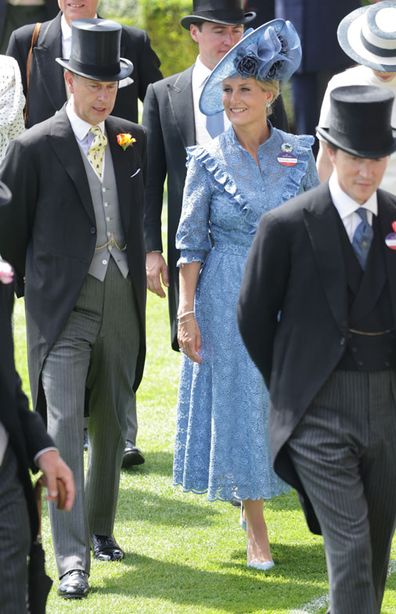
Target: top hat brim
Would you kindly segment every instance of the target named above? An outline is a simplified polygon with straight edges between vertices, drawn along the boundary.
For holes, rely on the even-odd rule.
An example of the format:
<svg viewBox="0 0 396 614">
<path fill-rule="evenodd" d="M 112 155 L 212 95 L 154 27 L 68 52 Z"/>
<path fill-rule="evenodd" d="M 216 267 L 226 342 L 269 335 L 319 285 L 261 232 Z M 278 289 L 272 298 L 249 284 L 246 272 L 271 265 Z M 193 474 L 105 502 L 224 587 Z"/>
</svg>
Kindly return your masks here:
<svg viewBox="0 0 396 614">
<path fill-rule="evenodd" d="M 371 51 L 364 46 L 361 37 L 361 32 L 365 13 L 368 7 L 366 6 L 355 10 L 350 13 L 340 22 L 337 32 L 338 42 L 345 53 L 356 62 L 369 67 L 376 71 L 385 72 L 396 72 L 396 55 L 388 57 L 377 54 Z"/>
<path fill-rule="evenodd" d="M 207 22 L 217 23 L 223 25 L 233 25 L 246 24 L 253 20 L 256 16 L 256 12 L 252 11 L 244 13 L 242 17 L 231 16 L 225 12 L 217 11 L 218 17 L 213 17 L 213 12 L 209 12 L 201 11 L 201 12 L 183 17 L 180 21 L 181 25 L 186 29 L 189 29 L 192 24 Z"/>
<path fill-rule="evenodd" d="M 394 137 L 388 147 L 383 150 L 368 151 L 357 150 L 353 148 L 347 146 L 342 142 L 335 138 L 329 134 L 329 128 L 325 128 L 317 126 L 316 131 L 323 139 L 337 148 L 342 150 L 354 156 L 363 158 L 376 159 L 387 156 L 391 154 L 396 151 L 396 137 Z"/>
<path fill-rule="evenodd" d="M 0 206 L 5 205 L 9 203 L 12 197 L 11 191 L 9 189 L 4 183 L 0 181 Z"/>
<path fill-rule="evenodd" d="M 62 58 L 56 58 L 56 62 L 61 65 L 65 69 L 78 75 L 90 79 L 103 82 L 120 81 L 128 77 L 132 74 L 134 67 L 131 61 L 125 58 L 120 58 L 120 70 L 114 73 L 104 71 L 99 74 L 98 71 L 98 67 L 94 65 L 92 67 L 82 64 L 79 66 L 74 62 L 68 59 Z"/>
</svg>

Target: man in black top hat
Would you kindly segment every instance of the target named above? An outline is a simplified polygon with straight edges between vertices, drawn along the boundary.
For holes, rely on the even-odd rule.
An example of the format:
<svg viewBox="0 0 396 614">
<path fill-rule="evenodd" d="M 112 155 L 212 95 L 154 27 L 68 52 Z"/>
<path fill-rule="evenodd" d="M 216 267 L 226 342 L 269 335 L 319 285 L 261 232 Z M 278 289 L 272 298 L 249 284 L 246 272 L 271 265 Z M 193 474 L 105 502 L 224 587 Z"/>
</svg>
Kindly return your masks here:
<svg viewBox="0 0 396 614">
<path fill-rule="evenodd" d="M 243 10 L 243 0 L 194 0 L 192 13 L 180 19 L 182 26 L 190 31 L 191 38 L 198 44 L 199 53 L 195 64 L 184 71 L 149 86 L 144 105 L 143 121 L 148 133 L 148 163 L 146 189 L 145 229 L 147 280 L 149 289 L 160 297 L 165 297 L 164 286 L 168 288 L 168 298 L 171 327 L 171 340 L 173 349 L 178 351 L 176 315 L 178 304 L 178 270 L 176 265 L 179 255 L 175 245 L 175 237 L 180 217 L 183 191 L 186 174 L 186 147 L 203 144 L 228 126 L 228 121 L 223 113 L 217 125 L 208 126 L 207 119 L 199 110 L 198 101 L 204 83 L 213 68 L 242 36 L 244 29 L 255 18 L 255 13 Z M 162 254 L 161 219 L 164 185 L 167 176 L 168 195 L 168 264 Z M 287 130 L 287 121 L 282 99 L 278 97 L 270 120 L 279 128 Z"/>
<path fill-rule="evenodd" d="M 334 170 L 329 182 L 294 199 L 263 217 L 248 262 L 239 305 L 239 321 L 242 336 L 253 359 L 265 378 L 271 397 L 270 432 L 275 468 L 279 475 L 298 490 L 310 529 L 323 534 L 330 585 L 330 611 L 334 614 L 380 614 L 396 512 L 396 197 L 378 188 L 390 154 L 396 149 L 390 123 L 393 95 L 371 85 L 336 89 L 332 92 L 330 130 L 319 130 L 327 143 Z"/>
<path fill-rule="evenodd" d="M 27 84 L 27 61 L 32 39 L 34 24 L 21 27 L 13 32 L 6 52 L 17 60 L 21 73 L 24 92 L 27 102 L 27 127 L 30 127 L 50 117 L 63 106 L 67 98 L 67 94 L 62 70 L 55 60 L 59 56 L 70 58 L 71 25 L 74 20 L 97 17 L 98 0 L 84 0 L 84 2 L 71 2 L 64 0 L 58 0 L 60 11 L 56 17 L 41 24 L 38 40 L 32 51 L 29 86 Z M 148 85 L 162 78 L 159 59 L 151 47 L 150 40 L 146 32 L 135 27 L 123 26 L 121 37 L 121 55 L 131 61 L 134 66 L 133 79 L 127 78 L 120 82 L 112 115 L 134 122 L 138 122 L 138 100 L 144 100 Z M 131 394 L 126 446 L 124 460 L 124 466 L 136 465 L 144 463 L 144 456 L 136 446 L 137 429 L 136 398 Z"/>
<path fill-rule="evenodd" d="M 0 211 L 0 253 L 13 265 L 20 280 L 25 279 L 25 299 L 29 353 L 29 373 L 34 406 L 45 415 L 49 432 L 75 476 L 77 496 L 73 511 L 66 518 L 50 505 L 50 516 L 60 583 L 59 594 L 67 598 L 78 598 L 87 595 L 91 542 L 95 558 L 107 561 L 120 560 L 125 555 L 113 537 L 113 530 L 131 390 L 136 390 L 142 376 L 145 352 L 145 278 L 143 232 L 143 178 L 145 167 L 146 137 L 142 127 L 122 119 L 110 116 L 116 98 L 119 81 L 131 75 L 134 66 L 120 55 L 121 26 L 111 21 L 93 19 L 72 22 L 71 59 L 57 59 L 65 69 L 65 80 L 71 94 L 69 101 L 55 116 L 33 128 L 12 142 L 0 173 L 14 194 L 11 206 Z M 85 389 L 89 391 L 89 434 L 91 443 L 84 491 L 82 439 Z"/>
</svg>

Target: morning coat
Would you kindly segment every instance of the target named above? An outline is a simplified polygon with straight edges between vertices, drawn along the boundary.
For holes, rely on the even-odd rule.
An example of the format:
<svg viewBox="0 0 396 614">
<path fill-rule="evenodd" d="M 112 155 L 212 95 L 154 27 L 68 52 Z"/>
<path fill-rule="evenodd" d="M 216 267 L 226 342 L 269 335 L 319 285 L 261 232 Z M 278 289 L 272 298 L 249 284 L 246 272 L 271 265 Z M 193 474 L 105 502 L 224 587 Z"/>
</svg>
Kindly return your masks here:
<svg viewBox="0 0 396 614">
<path fill-rule="evenodd" d="M 11 204 L 0 207 L 0 254 L 14 266 L 19 280 L 26 278 L 24 288 L 27 325 L 30 382 L 34 407 L 45 413 L 45 399 L 40 383 L 42 364 L 62 330 L 77 300 L 89 269 L 96 245 L 96 229 L 94 211 L 89 186 L 81 153 L 64 108 L 50 119 L 35 126 L 13 141 L 0 170 L 0 175 L 13 194 Z M 140 346 L 136 369 L 134 389 L 136 390 L 142 377 L 145 353 L 145 313 L 146 281 L 143 230 L 144 182 L 146 147 L 146 135 L 142 127 L 122 119 L 109 116 L 105 123 L 116 179 L 122 228 L 127 246 L 127 258 L 133 292 L 135 297 L 140 329 Z M 137 140 L 124 151 L 117 143 L 118 133 L 129 133 Z"/>
<path fill-rule="evenodd" d="M 338 213 L 332 202 L 327 182 L 295 198 L 264 216 L 261 221 L 248 259 L 244 281 L 241 288 L 238 316 L 241 333 L 249 353 L 264 377 L 271 399 L 270 422 L 270 437 L 275 469 L 280 476 L 299 491 L 310 528 L 315 532 L 321 531 L 289 457 L 285 445 L 317 393 L 336 368 L 345 350 L 348 331 L 348 294 L 347 277 L 339 229 Z M 378 216 L 391 299 L 394 322 L 396 322 L 396 252 L 385 246 L 385 238 L 392 230 L 392 224 L 396 218 L 396 197 L 378 189 Z"/>
</svg>

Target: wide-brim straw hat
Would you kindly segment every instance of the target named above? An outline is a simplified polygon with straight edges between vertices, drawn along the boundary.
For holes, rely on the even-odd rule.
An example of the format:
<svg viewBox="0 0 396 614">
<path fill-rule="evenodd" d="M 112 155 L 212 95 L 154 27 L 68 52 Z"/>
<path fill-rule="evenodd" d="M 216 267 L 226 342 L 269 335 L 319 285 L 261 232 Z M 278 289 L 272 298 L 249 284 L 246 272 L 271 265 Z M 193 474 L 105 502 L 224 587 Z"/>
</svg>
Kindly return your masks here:
<svg viewBox="0 0 396 614">
<path fill-rule="evenodd" d="M 73 21 L 71 25 L 72 34 L 70 59 L 56 58 L 57 62 L 66 69 L 74 73 L 89 79 L 106 82 L 119 81 L 130 76 L 133 71 L 133 64 L 127 58 L 120 58 L 120 50 L 122 27 L 117 23 L 110 20 L 96 19 L 84 19 Z"/>
<path fill-rule="evenodd" d="M 344 52 L 356 62 L 367 66 L 375 70 L 383 72 L 396 72 L 396 0 L 382 0 L 381 2 L 354 10 L 340 22 L 337 33 L 339 43 Z"/>
<path fill-rule="evenodd" d="M 382 87 L 357 85 L 335 88 L 330 95 L 330 111 L 329 128 L 316 127 L 317 131 L 323 139 L 332 145 L 354 156 L 373 159 L 385 157 L 396 151 L 396 141 L 391 124 L 391 117 L 394 98 L 392 91 Z"/>
<path fill-rule="evenodd" d="M 281 81 L 289 79 L 299 66 L 301 61 L 301 46 L 299 37 L 292 23 L 281 19 L 276 19 L 262 25 L 255 30 L 251 29 L 247 31 L 245 35 L 220 61 L 213 70 L 205 84 L 200 98 L 199 105 L 201 112 L 207 115 L 214 115 L 223 109 L 221 84 L 224 79 L 237 76 L 248 78 L 252 77 L 260 81 L 273 80 Z"/>
</svg>

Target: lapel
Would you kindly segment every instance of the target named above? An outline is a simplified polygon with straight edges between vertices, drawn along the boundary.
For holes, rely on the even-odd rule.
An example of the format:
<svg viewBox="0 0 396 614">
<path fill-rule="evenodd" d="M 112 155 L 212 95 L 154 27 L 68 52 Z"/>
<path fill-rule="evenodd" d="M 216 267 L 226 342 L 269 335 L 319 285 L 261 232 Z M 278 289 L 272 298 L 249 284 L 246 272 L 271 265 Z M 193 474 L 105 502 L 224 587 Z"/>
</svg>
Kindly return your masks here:
<svg viewBox="0 0 396 614">
<path fill-rule="evenodd" d="M 192 89 L 192 77 L 193 65 L 186 70 L 179 74 L 174 82 L 167 84 L 168 96 L 172 116 L 174 125 L 176 126 L 183 144 L 185 148 L 196 144 L 194 111 Z"/>
<path fill-rule="evenodd" d="M 137 148 L 133 146 L 129 147 L 125 151 L 117 144 L 117 134 L 125 131 L 116 117 L 108 117 L 105 123 L 107 136 L 113 163 L 116 182 L 121 221 L 125 236 L 127 236 L 131 221 L 131 213 L 134 209 L 134 205 L 137 197 L 136 181 L 142 180 L 143 169 L 137 153 Z"/>
<path fill-rule="evenodd" d="M 393 231 L 392 227 L 392 223 L 396 221 L 396 199 L 391 195 L 381 190 L 377 190 L 378 200 L 378 218 L 380 230 L 380 240 L 384 250 L 385 250 L 385 265 L 390 292 L 394 318 L 394 322 L 396 325 L 396 251 L 392 250 L 385 245 L 385 237 Z"/>
<path fill-rule="evenodd" d="M 311 192 L 312 197 L 304 212 L 304 220 L 320 274 L 320 279 L 324 289 L 328 303 L 334 318 L 341 331 L 344 333 L 347 326 L 348 307 L 347 288 L 347 282 L 341 242 L 338 227 L 337 212 L 332 202 L 327 182 Z"/>
<path fill-rule="evenodd" d="M 51 121 L 51 128 L 49 138 L 50 145 L 59 159 L 65 172 L 69 175 L 75 186 L 80 198 L 82 205 L 86 211 L 93 225 L 95 225 L 95 218 L 91 195 L 81 152 L 72 129 L 64 106 L 60 111 L 55 114 Z M 55 182 L 57 178 L 53 178 Z"/>
<path fill-rule="evenodd" d="M 55 19 L 43 25 L 42 31 L 40 32 L 39 41 L 33 52 L 34 56 L 34 62 L 41 77 L 39 81 L 40 87 L 44 88 L 46 94 L 54 109 L 60 109 L 66 101 L 66 94 L 62 68 L 54 59 L 58 57 L 62 57 L 61 15 L 60 12 Z"/>
</svg>

